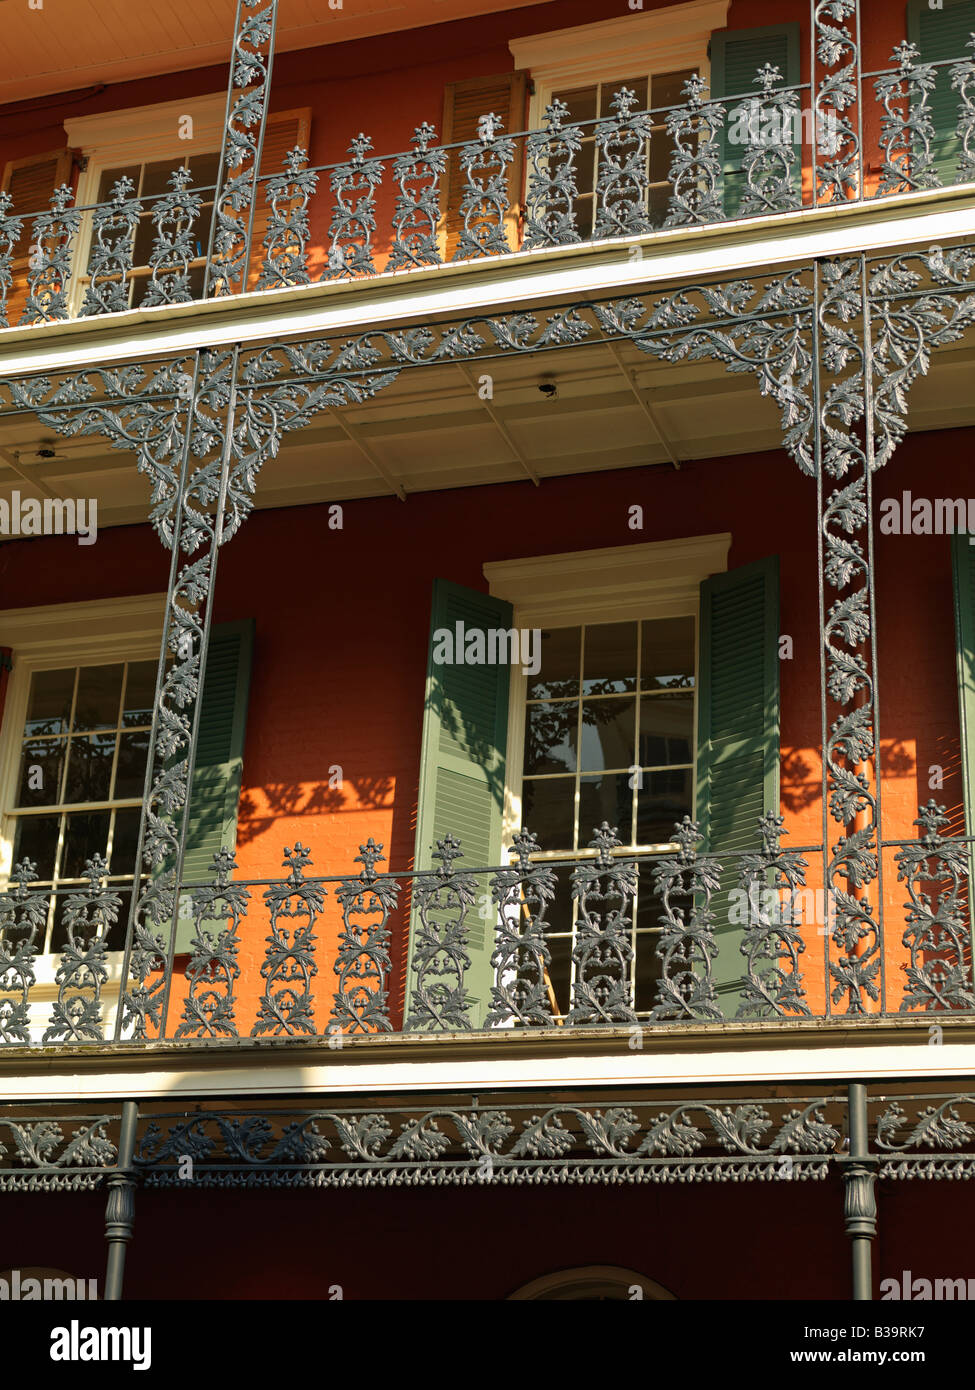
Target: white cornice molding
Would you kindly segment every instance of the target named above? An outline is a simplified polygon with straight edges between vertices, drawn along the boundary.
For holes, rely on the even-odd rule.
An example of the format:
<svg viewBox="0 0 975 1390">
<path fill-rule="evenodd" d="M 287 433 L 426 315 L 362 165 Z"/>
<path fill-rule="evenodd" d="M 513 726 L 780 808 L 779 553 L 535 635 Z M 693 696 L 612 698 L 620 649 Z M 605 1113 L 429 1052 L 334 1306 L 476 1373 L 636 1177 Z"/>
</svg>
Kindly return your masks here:
<svg viewBox="0 0 975 1390">
<path fill-rule="evenodd" d="M 648 12 L 635 11 L 611 20 L 518 38 L 508 42 L 517 69 L 528 69 L 538 84 L 546 89 L 575 79 L 610 80 L 629 75 L 637 68 L 652 72 L 670 71 L 701 62 L 705 57 L 711 32 L 726 26 L 730 0 L 687 0 L 683 3 Z"/>
<path fill-rule="evenodd" d="M 226 93 L 218 93 L 79 117 L 69 117 L 64 123 L 68 146 L 87 156 L 110 161 L 127 158 L 140 163 L 148 156 L 168 154 L 181 148 L 202 150 L 220 147 L 224 125 Z M 180 124 L 184 117 L 192 118 L 193 138 L 184 142 L 180 138 Z"/>
<path fill-rule="evenodd" d="M 26 658 L 35 661 L 51 656 L 68 659 L 96 643 L 100 652 L 116 640 L 128 651 L 136 642 L 153 641 L 157 649 L 163 627 L 166 593 L 151 594 L 94 601 L 11 609 L 0 612 L 0 646 L 13 648 L 15 661 Z"/>
<path fill-rule="evenodd" d="M 699 584 L 711 574 L 726 571 L 731 533 L 717 533 L 709 535 L 489 563 L 482 567 L 492 595 L 512 603 L 519 625 L 544 626 L 550 622 L 570 623 L 586 621 L 589 616 L 600 614 L 602 621 L 609 610 L 617 621 L 697 610 Z"/>
</svg>

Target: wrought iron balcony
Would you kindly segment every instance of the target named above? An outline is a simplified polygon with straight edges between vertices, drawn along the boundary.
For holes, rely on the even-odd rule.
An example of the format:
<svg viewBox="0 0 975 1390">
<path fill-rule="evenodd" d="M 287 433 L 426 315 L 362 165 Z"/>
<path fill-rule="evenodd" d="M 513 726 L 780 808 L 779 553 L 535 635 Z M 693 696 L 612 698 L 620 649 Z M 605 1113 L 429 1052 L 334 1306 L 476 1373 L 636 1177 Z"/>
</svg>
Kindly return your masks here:
<svg viewBox="0 0 975 1390">
<path fill-rule="evenodd" d="M 461 843 L 450 834 L 439 840 L 431 872 L 380 873 L 384 847 L 371 840 L 361 847 L 357 876 L 310 876 L 311 854 L 300 843 L 284 851 L 284 879 L 236 882 L 232 853 L 216 854 L 212 882 L 174 886 L 172 874 L 148 875 L 125 942 L 120 984 L 108 999 L 109 947 L 121 947 L 120 896 L 105 880 L 105 861 L 89 861 L 87 889 L 67 891 L 64 942 L 49 1019 L 39 1022 L 34 966 L 52 889 L 33 888 L 34 866 L 24 860 L 0 901 L 0 1044 L 9 1047 L 120 1042 L 136 1043 L 300 1039 L 337 1047 L 349 1036 L 373 1033 L 465 1033 L 476 1029 L 623 1028 L 652 1032 L 676 1024 L 809 1019 L 868 1022 L 884 1016 L 934 1018 L 975 1014 L 968 898 L 969 842 L 942 834 L 948 817 L 932 801 L 919 813 L 917 841 L 881 844 L 907 894 L 903 916 L 893 925 L 882 901 L 876 917 L 862 890 L 877 870 L 877 856 L 855 864 L 842 846 L 824 855 L 822 844 L 785 849 L 781 817 L 763 817 L 755 850 L 719 855 L 701 851 L 699 827 L 685 817 L 664 853 L 627 852 L 606 823 L 595 832 L 588 856 L 551 861 L 528 831 L 516 837 L 510 864 L 466 868 Z M 552 917 L 561 900 L 577 905 L 571 933 L 571 996 L 561 1013 L 552 985 Z M 635 905 L 642 894 L 656 961 L 653 1000 L 640 1000 L 635 982 Z M 394 925 L 401 943 L 409 919 L 413 946 L 402 1008 L 392 972 Z M 490 969 L 472 992 L 472 942 L 476 934 Z M 188 958 L 177 945 L 179 918 L 192 924 Z M 846 864 L 847 888 L 811 889 L 807 873 L 835 886 Z M 313 984 L 325 972 L 336 977 L 332 990 Z M 114 1014 L 114 1030 L 106 1025 L 106 1004 Z"/>
<path fill-rule="evenodd" d="M 883 71 L 861 72 L 856 0 L 811 0 L 816 49 L 811 82 L 787 87 L 779 70 L 767 64 L 756 74 L 754 90 L 714 100 L 698 75 L 685 82 L 683 105 L 640 111 L 633 91 L 618 91 L 608 118 L 574 122 L 560 99 L 548 105 L 543 130 L 507 133 L 495 113 L 483 113 L 474 142 L 440 146 L 433 125 L 422 124 L 408 151 L 379 156 L 365 133 L 352 138 L 346 162 L 311 168 L 303 148 L 292 149 L 278 173 L 258 174 L 269 80 L 268 6 L 239 26 L 227 125 L 217 184 L 195 188 L 187 168 L 175 168 L 163 196 L 137 197 L 128 177 L 119 178 L 106 202 L 76 206 L 67 185 L 57 189 L 47 210 L 16 207 L 0 192 L 0 326 L 31 325 L 265 290 L 331 283 L 593 243 L 852 203 L 871 203 L 889 196 L 975 182 L 975 34 L 957 58 L 922 64 L 917 46 L 903 41 Z M 445 234 L 443 183 L 449 176 L 456 231 Z M 321 199 L 332 209 L 326 237 L 313 246 L 311 226 L 326 221 Z M 954 103 L 954 119 L 947 128 L 942 115 Z M 17 289 L 17 314 L 8 312 Z"/>
</svg>

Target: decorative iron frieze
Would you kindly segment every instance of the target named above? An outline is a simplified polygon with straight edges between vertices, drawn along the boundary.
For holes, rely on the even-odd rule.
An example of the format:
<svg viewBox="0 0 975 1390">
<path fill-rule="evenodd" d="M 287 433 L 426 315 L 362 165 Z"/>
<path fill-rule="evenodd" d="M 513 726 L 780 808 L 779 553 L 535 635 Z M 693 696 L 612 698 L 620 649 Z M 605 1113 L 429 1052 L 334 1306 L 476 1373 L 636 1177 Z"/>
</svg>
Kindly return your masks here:
<svg viewBox="0 0 975 1390">
<path fill-rule="evenodd" d="M 135 1154 L 135 1168 L 146 1187 L 170 1187 L 180 1182 L 179 1163 L 192 1159 L 194 1184 L 205 1187 L 327 1187 L 498 1184 L 815 1180 L 825 1178 L 840 1140 L 836 1100 L 827 1097 L 801 1102 L 688 1100 L 676 1106 L 650 1100 L 600 1108 L 578 1103 L 492 1107 L 380 1108 L 221 1112 L 210 1109 L 148 1118 Z"/>
</svg>

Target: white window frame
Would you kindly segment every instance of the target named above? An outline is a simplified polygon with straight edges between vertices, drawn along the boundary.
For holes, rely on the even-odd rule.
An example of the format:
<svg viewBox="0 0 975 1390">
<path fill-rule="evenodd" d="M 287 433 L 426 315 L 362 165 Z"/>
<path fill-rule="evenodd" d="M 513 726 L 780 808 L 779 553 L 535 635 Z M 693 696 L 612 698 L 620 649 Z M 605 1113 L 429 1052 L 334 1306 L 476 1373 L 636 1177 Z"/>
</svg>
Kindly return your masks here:
<svg viewBox="0 0 975 1390">
<path fill-rule="evenodd" d="M 730 0 L 690 0 L 651 11 L 633 11 L 612 20 L 513 39 L 508 43 L 516 68 L 530 71 L 535 89 L 530 103 L 529 128 L 540 129 L 554 90 L 585 86 L 600 82 L 615 82 L 638 74 L 657 75 L 693 67 L 708 81 L 710 72 L 708 46 L 712 31 L 726 27 Z"/>
<path fill-rule="evenodd" d="M 159 660 L 167 594 L 160 593 L 122 598 L 0 611 L 0 647 L 12 648 L 12 663 L 0 733 L 0 890 L 10 884 L 16 819 L 11 810 L 16 800 L 21 748 L 27 714 L 30 680 L 35 671 L 122 661 Z M 57 997 L 56 973 L 60 954 L 37 955 L 34 964 L 36 983 L 31 989 L 31 1029 L 49 1022 L 51 1004 Z M 102 992 L 107 1025 L 119 992 L 123 951 L 110 951 L 105 958 L 110 976 Z"/>
<path fill-rule="evenodd" d="M 175 166 L 187 156 L 218 152 L 222 145 L 226 108 L 226 92 L 218 93 L 69 119 L 64 122 L 68 145 L 86 164 L 79 178 L 77 202 L 82 207 L 96 202 L 102 175 L 106 169 L 133 163 L 146 163 L 172 158 Z M 83 216 L 74 259 L 69 304 L 70 315 L 75 317 L 81 308 L 92 238 L 92 217 L 90 213 Z M 180 122 L 187 117 L 192 119 L 193 139 L 179 138 Z"/>
<path fill-rule="evenodd" d="M 696 642 L 700 583 L 711 574 L 726 572 L 731 533 L 716 533 L 704 536 L 488 563 L 482 567 L 491 595 L 513 604 L 512 627 L 542 628 L 689 616 L 694 617 Z M 504 862 L 522 822 L 523 756 L 526 719 L 527 678 L 520 665 L 513 665 L 510 683 L 502 841 Z M 697 761 L 695 740 L 691 786 L 696 788 Z M 572 858 L 590 857 L 595 851 L 579 850 Z M 565 852 L 554 852 L 548 857 L 565 858 Z M 695 681 L 695 728 L 698 685 Z"/>
</svg>

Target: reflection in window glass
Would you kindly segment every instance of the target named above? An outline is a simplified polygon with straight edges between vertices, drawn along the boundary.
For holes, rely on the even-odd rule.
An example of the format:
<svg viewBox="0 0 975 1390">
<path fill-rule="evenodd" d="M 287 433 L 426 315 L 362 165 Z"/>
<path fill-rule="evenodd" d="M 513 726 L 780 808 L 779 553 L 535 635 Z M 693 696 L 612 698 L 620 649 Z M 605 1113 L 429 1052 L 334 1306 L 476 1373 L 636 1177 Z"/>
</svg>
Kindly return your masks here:
<svg viewBox="0 0 975 1390">
<path fill-rule="evenodd" d="M 156 673 L 156 662 L 139 660 L 32 672 L 21 749 L 13 832 L 13 863 L 28 858 L 35 866 L 39 887 L 50 889 L 45 929 L 34 944 L 40 953 L 63 949 L 65 942 L 64 913 L 68 894 L 85 884 L 85 861 L 99 854 L 109 861 L 109 886 L 128 900 L 135 866 L 135 854 L 148 753 Z M 106 940 L 111 949 L 120 949 L 124 941 L 127 907 Z"/>
<path fill-rule="evenodd" d="M 604 822 L 615 829 L 624 847 L 646 850 L 670 844 L 675 824 L 694 813 L 694 754 L 696 739 L 696 623 L 692 617 L 562 627 L 543 631 L 541 671 L 528 681 L 522 787 L 522 824 L 536 836 L 543 852 L 572 860 L 591 844 L 593 833 Z M 660 935 L 659 905 L 652 894 L 652 861 L 643 860 L 631 925 L 633 951 L 630 982 L 636 1012 L 645 1014 L 653 1007 L 660 962 L 656 949 Z M 559 888 L 548 914 L 546 938 L 552 955 L 548 985 L 556 1014 L 564 1017 L 570 1006 L 579 911 L 571 896 L 571 865 L 558 869 Z"/>
</svg>

